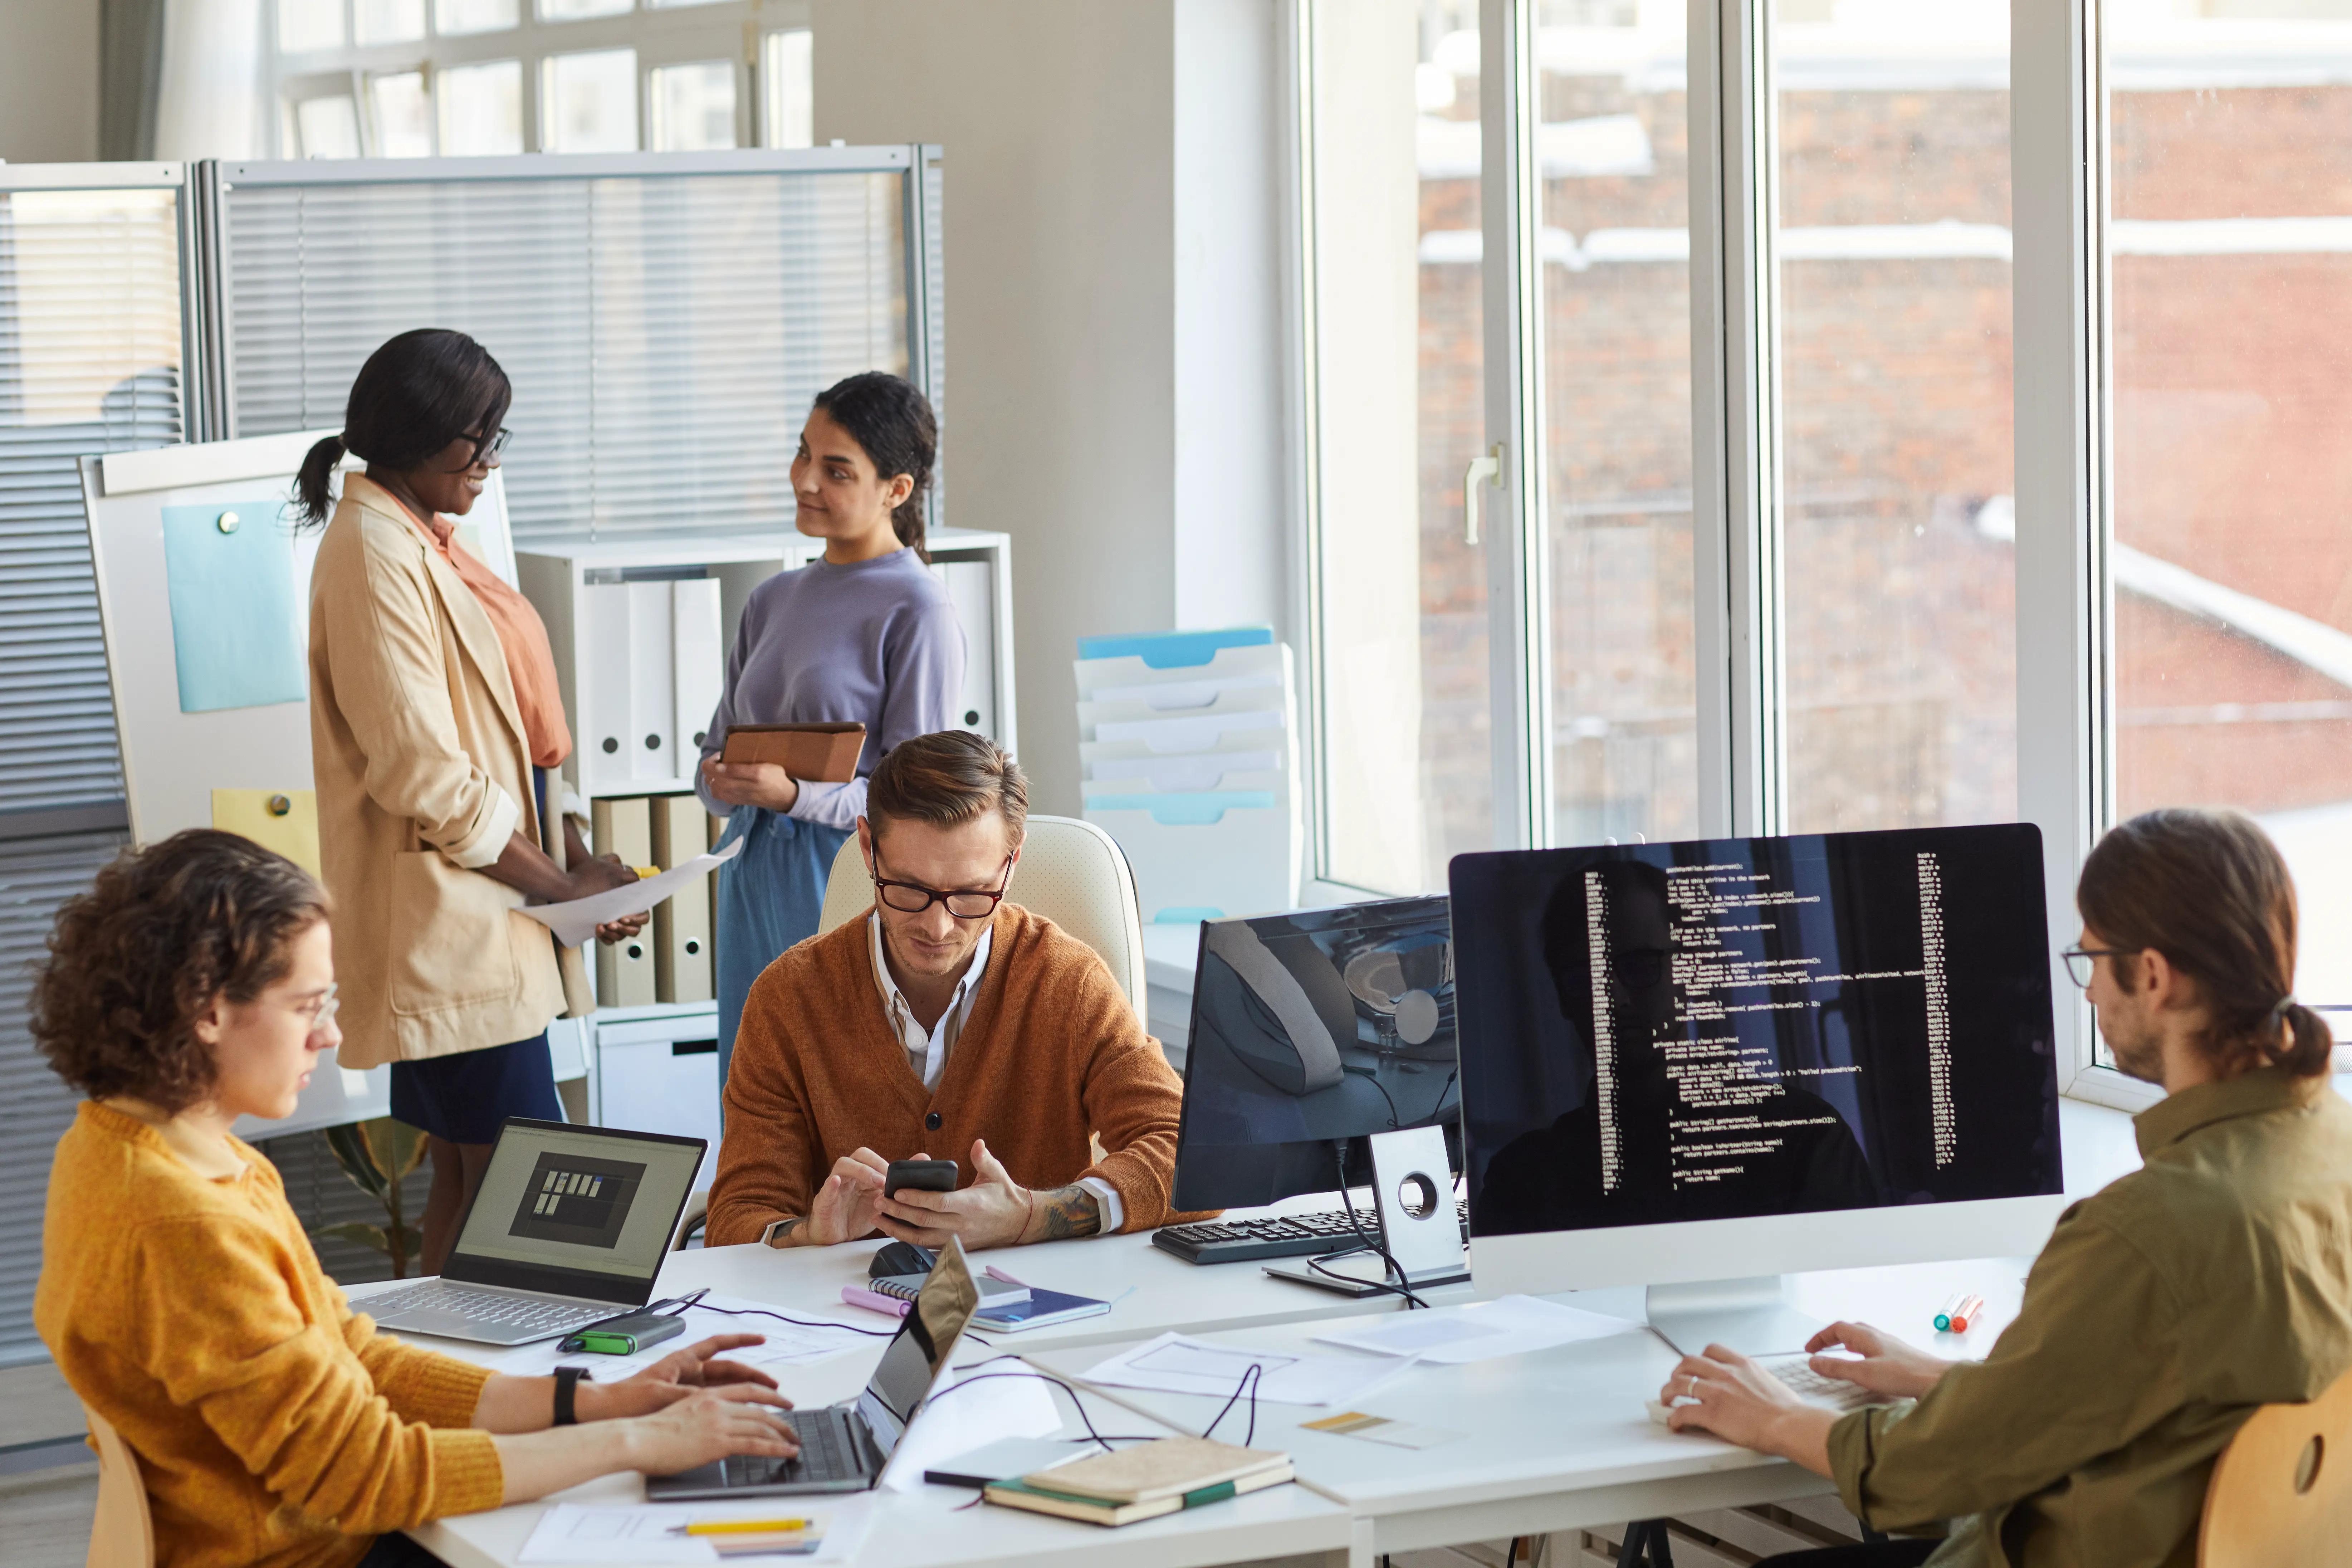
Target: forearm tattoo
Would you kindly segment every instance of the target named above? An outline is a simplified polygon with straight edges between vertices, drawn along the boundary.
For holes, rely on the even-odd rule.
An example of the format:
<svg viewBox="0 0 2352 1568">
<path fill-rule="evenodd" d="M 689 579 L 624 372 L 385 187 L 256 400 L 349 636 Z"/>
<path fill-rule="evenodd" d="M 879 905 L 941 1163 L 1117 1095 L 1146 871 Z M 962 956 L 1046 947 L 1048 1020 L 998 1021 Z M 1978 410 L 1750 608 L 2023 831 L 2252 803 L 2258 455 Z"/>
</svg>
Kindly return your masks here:
<svg viewBox="0 0 2352 1568">
<path fill-rule="evenodd" d="M 1042 1229 L 1041 1239 L 1058 1239 L 1096 1235 L 1101 1228 L 1100 1205 L 1095 1194 L 1082 1184 L 1076 1184 L 1039 1194 Z"/>
</svg>

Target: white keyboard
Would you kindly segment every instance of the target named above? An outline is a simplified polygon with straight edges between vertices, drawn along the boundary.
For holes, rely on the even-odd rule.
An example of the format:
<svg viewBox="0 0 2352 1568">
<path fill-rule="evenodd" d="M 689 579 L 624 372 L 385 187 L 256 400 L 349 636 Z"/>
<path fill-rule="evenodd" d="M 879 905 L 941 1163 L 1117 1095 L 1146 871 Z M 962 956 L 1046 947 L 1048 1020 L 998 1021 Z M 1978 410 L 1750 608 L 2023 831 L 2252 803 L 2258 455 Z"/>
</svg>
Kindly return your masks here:
<svg viewBox="0 0 2352 1568">
<path fill-rule="evenodd" d="M 355 1303 L 379 1321 L 394 1312 L 435 1311 L 452 1313 L 476 1322 L 552 1331 L 585 1325 L 616 1314 L 625 1309 L 585 1306 L 471 1289 L 437 1280 L 373 1295 Z"/>
<path fill-rule="evenodd" d="M 1853 1383 L 1817 1373 L 1810 1366 L 1810 1357 L 1801 1354 L 1759 1358 L 1756 1363 L 1807 1403 L 1845 1412 L 1888 1402 Z"/>
</svg>

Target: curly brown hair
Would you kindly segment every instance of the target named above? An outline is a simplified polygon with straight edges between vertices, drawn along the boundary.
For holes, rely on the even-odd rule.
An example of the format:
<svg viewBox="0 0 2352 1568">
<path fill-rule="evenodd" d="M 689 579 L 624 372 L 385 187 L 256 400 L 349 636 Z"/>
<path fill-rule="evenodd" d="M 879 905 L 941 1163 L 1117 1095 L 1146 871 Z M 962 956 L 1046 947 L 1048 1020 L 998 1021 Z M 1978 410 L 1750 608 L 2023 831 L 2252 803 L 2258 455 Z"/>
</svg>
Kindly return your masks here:
<svg viewBox="0 0 2352 1568">
<path fill-rule="evenodd" d="M 213 1085 L 215 1064 L 194 1029 L 194 1020 L 215 997 L 247 1002 L 289 972 L 290 942 L 328 914 L 328 899 L 318 882 L 294 863 L 238 835 L 191 828 L 142 851 L 125 853 L 99 873 L 92 889 L 60 908 L 32 994 L 31 1034 L 58 1076 L 93 1100 L 130 1094 L 174 1113 L 202 1101 Z"/>
</svg>

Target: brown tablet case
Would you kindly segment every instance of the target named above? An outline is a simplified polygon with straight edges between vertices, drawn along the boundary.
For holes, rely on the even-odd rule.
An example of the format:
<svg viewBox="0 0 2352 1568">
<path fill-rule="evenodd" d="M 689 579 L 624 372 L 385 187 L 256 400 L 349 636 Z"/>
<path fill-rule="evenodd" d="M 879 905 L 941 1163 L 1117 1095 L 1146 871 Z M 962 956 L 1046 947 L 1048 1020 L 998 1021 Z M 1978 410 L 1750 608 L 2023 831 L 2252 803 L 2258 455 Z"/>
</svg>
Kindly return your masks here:
<svg viewBox="0 0 2352 1568">
<path fill-rule="evenodd" d="M 761 763 L 781 765 L 793 779 L 812 783 L 847 783 L 855 778 L 866 735 L 865 726 L 855 721 L 771 724 L 738 724 L 728 730 L 719 758 L 728 763 Z"/>
</svg>

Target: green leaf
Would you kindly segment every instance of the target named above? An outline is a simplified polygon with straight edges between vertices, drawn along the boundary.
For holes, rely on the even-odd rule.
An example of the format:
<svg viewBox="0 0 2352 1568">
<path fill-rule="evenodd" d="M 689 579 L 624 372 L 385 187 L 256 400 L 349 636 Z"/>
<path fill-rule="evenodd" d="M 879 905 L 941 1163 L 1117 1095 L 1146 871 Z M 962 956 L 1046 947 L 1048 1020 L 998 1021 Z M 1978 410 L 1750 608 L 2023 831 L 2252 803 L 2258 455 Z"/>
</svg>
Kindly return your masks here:
<svg viewBox="0 0 2352 1568">
<path fill-rule="evenodd" d="M 362 1125 L 350 1124 L 326 1129 L 325 1138 L 332 1155 L 348 1178 L 363 1191 L 382 1201 L 388 1184 L 369 1147 Z"/>
<path fill-rule="evenodd" d="M 336 1239 L 361 1246 L 391 1256 L 391 1244 L 383 1227 L 362 1223 L 345 1223 L 320 1227 L 310 1233 L 313 1239 Z"/>
<path fill-rule="evenodd" d="M 419 1168 L 425 1157 L 428 1146 L 426 1135 L 421 1131 L 390 1117 L 370 1125 L 383 1129 L 384 1136 L 381 1152 L 389 1158 L 379 1158 L 379 1163 L 395 1183 L 403 1181 Z"/>
</svg>

